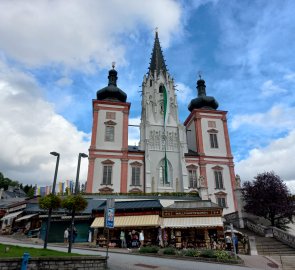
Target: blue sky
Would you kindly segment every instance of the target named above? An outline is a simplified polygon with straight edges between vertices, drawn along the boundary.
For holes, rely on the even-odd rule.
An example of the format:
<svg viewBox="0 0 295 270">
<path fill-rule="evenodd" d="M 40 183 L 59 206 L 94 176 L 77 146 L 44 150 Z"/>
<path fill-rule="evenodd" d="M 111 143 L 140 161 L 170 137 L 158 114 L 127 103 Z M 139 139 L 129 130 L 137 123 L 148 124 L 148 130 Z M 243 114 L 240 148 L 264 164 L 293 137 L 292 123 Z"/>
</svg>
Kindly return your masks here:
<svg viewBox="0 0 295 270">
<path fill-rule="evenodd" d="M 228 111 L 228 121 L 232 150 L 235 157 L 236 171 L 244 181 L 252 179 L 257 173 L 272 170 L 282 177 L 295 193 L 295 172 L 293 168 L 295 147 L 295 59 L 293 55 L 295 46 L 295 2 L 262 0 L 242 1 L 213 0 L 187 1 L 158 0 L 148 1 L 139 0 L 79 1 L 9 1 L 1 0 L 0 5 L 0 131 L 1 141 L 0 170 L 5 176 L 30 184 L 48 184 L 52 182 L 55 159 L 48 152 L 56 151 L 61 153 L 59 180 L 74 179 L 78 152 L 88 152 L 92 123 L 92 101 L 96 96 L 96 91 L 107 85 L 107 74 L 114 60 L 119 77 L 118 86 L 126 92 L 131 106 L 130 123 L 138 123 L 140 116 L 140 85 L 148 68 L 154 39 L 154 30 L 157 26 L 161 43 L 170 74 L 174 77 L 178 91 L 179 118 L 183 122 L 189 114 L 187 106 L 196 95 L 196 82 L 199 71 L 206 82 L 208 95 L 214 96 L 219 102 L 219 109 Z M 84 159 L 81 165 L 81 179 L 86 179 L 88 162 Z M 130 131 L 130 144 L 138 142 L 138 129 Z"/>
</svg>

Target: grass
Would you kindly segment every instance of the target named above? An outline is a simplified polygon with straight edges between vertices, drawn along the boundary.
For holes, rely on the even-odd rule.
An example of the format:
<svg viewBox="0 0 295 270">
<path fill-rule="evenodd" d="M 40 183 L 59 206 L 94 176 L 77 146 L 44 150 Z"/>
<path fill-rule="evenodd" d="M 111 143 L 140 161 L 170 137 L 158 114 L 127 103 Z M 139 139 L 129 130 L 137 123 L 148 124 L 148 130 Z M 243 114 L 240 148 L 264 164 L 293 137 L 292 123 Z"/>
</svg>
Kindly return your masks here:
<svg viewBox="0 0 295 270">
<path fill-rule="evenodd" d="M 81 256 L 83 255 L 73 253 L 69 253 L 57 251 L 46 249 L 41 249 L 25 247 L 10 245 L 8 245 L 0 244 L 0 258 L 2 258 L 7 257 L 5 258 L 14 257 L 22 257 L 25 252 L 29 253 L 31 258 L 32 257 L 60 257 L 77 256 Z"/>
</svg>

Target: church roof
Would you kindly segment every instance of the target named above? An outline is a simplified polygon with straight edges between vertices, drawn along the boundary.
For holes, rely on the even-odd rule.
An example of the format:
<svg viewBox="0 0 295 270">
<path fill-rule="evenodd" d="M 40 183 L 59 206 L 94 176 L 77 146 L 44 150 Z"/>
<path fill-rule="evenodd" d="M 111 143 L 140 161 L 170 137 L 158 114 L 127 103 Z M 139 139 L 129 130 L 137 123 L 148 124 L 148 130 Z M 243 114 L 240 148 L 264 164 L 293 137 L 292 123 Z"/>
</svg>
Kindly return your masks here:
<svg viewBox="0 0 295 270">
<path fill-rule="evenodd" d="M 197 82 L 198 97 L 194 99 L 192 99 L 188 107 L 189 111 L 193 111 L 195 109 L 207 109 L 216 110 L 218 107 L 218 103 L 214 97 L 208 96 L 206 94 L 206 87 L 205 82 L 204 80 L 200 78 Z"/>
<path fill-rule="evenodd" d="M 97 100 L 106 100 L 122 102 L 126 102 L 127 96 L 125 92 L 119 88 L 117 86 L 117 81 L 118 77 L 117 76 L 117 72 L 114 68 L 114 64 L 112 69 L 111 70 L 110 69 L 108 78 L 109 80 L 108 86 L 105 87 L 100 90 L 97 91 Z"/>
<path fill-rule="evenodd" d="M 167 70 L 167 68 L 165 62 L 160 44 L 159 38 L 158 36 L 158 32 L 156 31 L 154 44 L 152 53 L 151 60 L 149 68 L 150 73 L 153 75 L 156 70 L 158 75 L 159 74 L 161 69 L 163 73 L 166 74 Z"/>
</svg>

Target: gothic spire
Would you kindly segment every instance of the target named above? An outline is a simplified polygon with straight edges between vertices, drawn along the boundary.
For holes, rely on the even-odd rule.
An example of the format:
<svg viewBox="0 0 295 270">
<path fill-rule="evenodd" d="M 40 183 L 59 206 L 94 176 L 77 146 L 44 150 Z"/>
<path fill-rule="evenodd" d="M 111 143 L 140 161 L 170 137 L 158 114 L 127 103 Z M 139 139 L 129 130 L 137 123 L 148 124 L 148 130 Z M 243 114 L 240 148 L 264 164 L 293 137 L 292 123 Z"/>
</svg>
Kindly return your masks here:
<svg viewBox="0 0 295 270">
<path fill-rule="evenodd" d="M 158 75 L 160 72 L 161 69 L 163 73 L 166 74 L 167 70 L 165 62 L 159 40 L 157 28 L 155 34 L 155 39 L 153 48 L 151 60 L 149 68 L 150 73 L 151 71 L 152 76 L 156 70 Z"/>
</svg>

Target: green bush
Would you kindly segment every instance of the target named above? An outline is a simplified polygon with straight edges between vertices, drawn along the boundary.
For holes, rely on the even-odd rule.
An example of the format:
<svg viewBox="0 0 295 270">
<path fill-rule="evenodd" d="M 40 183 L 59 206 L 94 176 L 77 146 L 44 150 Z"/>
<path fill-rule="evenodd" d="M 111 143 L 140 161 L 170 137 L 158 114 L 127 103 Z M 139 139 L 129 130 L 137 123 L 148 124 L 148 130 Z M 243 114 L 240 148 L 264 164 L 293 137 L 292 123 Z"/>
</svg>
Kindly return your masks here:
<svg viewBox="0 0 295 270">
<path fill-rule="evenodd" d="M 221 261 L 225 260 L 229 260 L 233 258 L 228 254 L 229 253 L 223 250 L 216 250 L 215 252 L 216 258 L 219 260 L 223 260 Z"/>
<path fill-rule="evenodd" d="M 199 257 L 200 255 L 200 251 L 195 249 L 186 249 L 188 250 L 183 250 L 182 252 L 183 256 L 194 257 Z"/>
<path fill-rule="evenodd" d="M 163 251 L 163 254 L 168 255 L 175 255 L 176 254 L 176 250 L 174 248 L 170 247 L 167 248 L 166 247 Z"/>
<path fill-rule="evenodd" d="M 216 254 L 215 254 L 214 250 L 213 250 L 207 249 L 209 250 L 202 250 L 200 254 L 200 257 L 209 258 L 216 258 Z"/>
<path fill-rule="evenodd" d="M 159 249 L 159 247 L 155 246 L 148 246 L 144 247 L 141 247 L 139 251 L 141 253 L 158 253 Z"/>
</svg>

